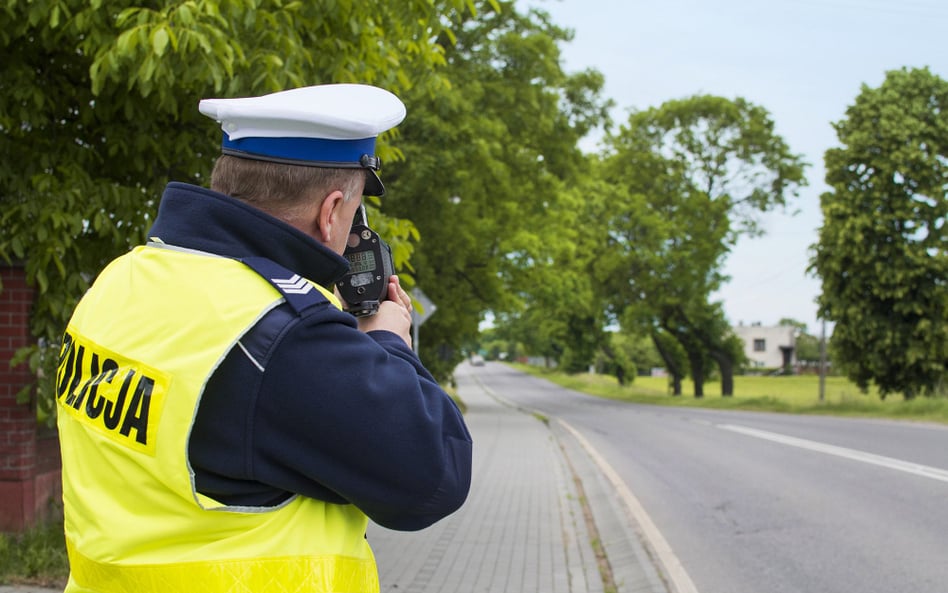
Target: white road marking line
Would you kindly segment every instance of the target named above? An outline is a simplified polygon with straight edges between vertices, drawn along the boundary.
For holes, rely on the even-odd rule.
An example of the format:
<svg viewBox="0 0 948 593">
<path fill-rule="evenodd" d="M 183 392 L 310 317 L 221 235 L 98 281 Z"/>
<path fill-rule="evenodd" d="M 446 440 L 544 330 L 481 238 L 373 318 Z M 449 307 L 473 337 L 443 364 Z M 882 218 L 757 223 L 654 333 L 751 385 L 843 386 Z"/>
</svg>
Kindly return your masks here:
<svg viewBox="0 0 948 593">
<path fill-rule="evenodd" d="M 948 470 L 933 467 L 847 448 L 789 436 L 762 430 L 737 425 L 721 424 L 718 428 L 791 446 L 875 465 L 945 482 L 948 482 Z"/>
<path fill-rule="evenodd" d="M 573 435 L 590 456 L 616 490 L 619 497 L 636 523 L 664 569 L 666 575 L 671 582 L 674 593 L 698 593 L 697 589 L 681 562 L 640 503 L 632 493 L 618 474 L 611 466 L 578 431 L 561 419 L 556 420 Z"/>
</svg>

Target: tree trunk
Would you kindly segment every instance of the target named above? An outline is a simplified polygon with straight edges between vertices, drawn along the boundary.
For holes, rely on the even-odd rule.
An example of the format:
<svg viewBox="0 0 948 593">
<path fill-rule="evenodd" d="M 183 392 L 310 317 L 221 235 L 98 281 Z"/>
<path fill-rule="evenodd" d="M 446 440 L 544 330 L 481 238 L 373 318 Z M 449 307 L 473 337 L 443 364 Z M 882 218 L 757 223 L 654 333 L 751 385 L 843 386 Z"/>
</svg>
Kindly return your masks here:
<svg viewBox="0 0 948 593">
<path fill-rule="evenodd" d="M 672 373 L 671 377 L 672 381 L 672 396 L 682 396 L 682 375 L 678 373 Z"/>
<path fill-rule="evenodd" d="M 691 368 L 691 373 L 694 385 L 694 398 L 702 398 L 704 395 L 703 391 L 704 373 L 704 361 L 703 352 L 699 349 L 692 348 L 688 350 L 688 356 Z"/>
<path fill-rule="evenodd" d="M 656 349 L 663 360 L 667 370 L 672 380 L 672 395 L 676 396 L 680 396 L 682 391 L 682 373 L 670 352 L 663 346 L 656 333 L 653 332 L 651 336 Z"/>
<path fill-rule="evenodd" d="M 615 373 L 619 386 L 625 386 L 625 375 L 626 369 L 619 361 L 613 349 L 607 344 L 602 344 L 601 348 L 603 352 L 612 362 L 615 368 Z"/>
<path fill-rule="evenodd" d="M 714 349 L 710 349 L 709 354 L 718 364 L 721 375 L 721 382 L 722 396 L 726 397 L 734 395 L 734 366 L 732 357 L 727 353 L 723 351 Z"/>
<path fill-rule="evenodd" d="M 671 316 L 662 318 L 661 325 L 664 330 L 681 345 L 689 362 L 690 369 L 694 384 L 694 397 L 699 398 L 703 397 L 704 368 L 705 354 L 703 345 L 679 325 L 674 323 L 675 318 Z M 682 315 L 681 317 L 687 325 L 687 319 Z"/>
</svg>

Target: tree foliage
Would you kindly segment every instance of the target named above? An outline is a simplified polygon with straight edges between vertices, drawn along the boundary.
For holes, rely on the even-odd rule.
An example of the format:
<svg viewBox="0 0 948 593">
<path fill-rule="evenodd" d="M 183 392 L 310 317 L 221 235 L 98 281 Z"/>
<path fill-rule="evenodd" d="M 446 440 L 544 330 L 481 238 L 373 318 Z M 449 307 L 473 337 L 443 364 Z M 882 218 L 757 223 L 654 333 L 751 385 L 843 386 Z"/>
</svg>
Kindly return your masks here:
<svg viewBox="0 0 948 593">
<path fill-rule="evenodd" d="M 725 280 L 721 266 L 740 235 L 757 234 L 759 213 L 786 206 L 804 183 L 805 163 L 788 148 L 765 109 L 744 100 L 698 95 L 633 113 L 598 156 L 583 154 L 577 144 L 591 129 L 609 125 L 602 75 L 593 70 L 567 74 L 560 61 L 560 46 L 572 37 L 540 10 L 521 12 L 512 0 L 426 0 L 405 3 L 341 0 L 170 0 L 133 3 L 129 0 L 0 0 L 0 258 L 21 263 L 40 294 L 33 313 L 33 334 L 54 345 L 75 302 L 107 261 L 145 239 L 164 185 L 172 179 L 203 184 L 219 149 L 220 130 L 195 109 L 201 97 L 248 95 L 325 82 L 364 82 L 390 89 L 406 101 L 409 118 L 380 143 L 389 195 L 373 204 L 372 223 L 393 246 L 396 266 L 408 285 L 418 284 L 439 308 L 421 329 L 421 356 L 439 379 L 445 379 L 477 336 L 484 315 L 493 312 L 504 340 L 578 371 L 596 363 L 628 378 L 645 354 L 660 353 L 678 394 L 682 377 L 691 374 L 697 395 L 713 364 L 721 371 L 724 394 L 742 355 L 720 305 L 709 299 Z M 836 128 L 842 147 L 826 153 L 828 193 L 821 197 L 825 220 L 812 264 L 822 278 L 821 315 L 835 322 L 834 355 L 861 387 L 875 381 L 884 393 L 935 393 L 944 389 L 948 343 L 945 236 L 948 125 L 946 84 L 926 70 L 891 71 L 880 89 L 865 88 Z M 43 348 L 28 353 L 35 369 Z"/>
<path fill-rule="evenodd" d="M 678 393 L 683 369 L 668 341 L 672 337 L 683 349 L 699 398 L 708 364 L 716 363 L 721 370 L 723 394 L 732 394 L 732 376 L 742 352 L 732 335 L 720 305 L 709 302 L 711 293 L 724 281 L 721 269 L 725 257 L 740 235 L 759 232 L 755 215 L 785 205 L 805 182 L 803 162 L 776 132 L 767 110 L 739 98 L 732 100 L 711 96 L 695 96 L 634 113 L 616 135 L 608 138 L 610 150 L 605 156 L 604 176 L 614 186 L 603 214 L 609 241 L 598 272 L 620 317 L 654 335 L 656 346 L 664 354 Z"/>
<path fill-rule="evenodd" d="M 386 211 L 413 220 L 422 236 L 412 263 L 418 284 L 439 309 L 419 330 L 422 358 L 436 376 L 446 377 L 462 357 L 461 346 L 474 337 L 487 310 L 506 320 L 505 313 L 523 311 L 531 320 L 516 327 L 540 324 L 530 330 L 539 346 L 561 349 L 578 330 L 569 327 L 569 320 L 546 323 L 547 319 L 558 316 L 545 308 L 571 289 L 557 277 L 557 264 L 573 253 L 568 215 L 577 196 L 567 188 L 584 169 L 584 157 L 577 147 L 579 138 L 606 116 L 606 106 L 598 96 L 603 77 L 593 72 L 565 73 L 560 65 L 558 44 L 569 38 L 568 32 L 552 25 L 544 12 L 519 13 L 513 2 L 503 2 L 497 11 L 478 3 L 477 17 L 469 17 L 453 28 L 455 42 L 446 46 L 444 75 L 451 87 L 437 94 L 413 92 L 406 97 L 409 115 L 399 129 L 399 145 L 407 158 L 386 171 L 392 192 L 384 199 Z"/>
<path fill-rule="evenodd" d="M 833 337 L 834 361 L 844 367 L 849 377 L 865 390 L 874 381 L 882 395 L 901 392 L 907 397 L 944 392 L 948 363 L 948 233 L 945 222 L 948 211 L 948 83 L 925 69 L 890 70 L 879 88 L 864 86 L 843 120 L 834 124 L 841 146 L 825 152 L 826 180 L 831 189 L 820 197 L 824 221 L 811 265 L 822 280 L 823 291 L 819 298 L 820 316 L 835 322 Z"/>
<path fill-rule="evenodd" d="M 197 102 L 204 97 L 261 94 L 291 87 L 330 82 L 361 82 L 375 84 L 402 94 L 408 91 L 435 94 L 447 88 L 437 69 L 444 64 L 444 50 L 437 40 L 473 6 L 468 0 L 434 0 L 404 3 L 382 1 L 320 0 L 309 2 L 274 0 L 175 0 L 134 3 L 128 0 L 5 0 L 0 7 L 0 186 L 0 257 L 21 262 L 39 294 L 32 316 L 34 334 L 55 345 L 76 300 L 107 261 L 141 241 L 152 220 L 162 188 L 170 180 L 203 183 L 219 150 L 220 132 L 215 123 L 198 113 Z M 404 261 L 406 244 L 414 231 L 410 224 L 392 221 L 397 260 Z M 380 151 L 384 159 L 398 158 L 400 153 L 383 141 Z"/>
</svg>

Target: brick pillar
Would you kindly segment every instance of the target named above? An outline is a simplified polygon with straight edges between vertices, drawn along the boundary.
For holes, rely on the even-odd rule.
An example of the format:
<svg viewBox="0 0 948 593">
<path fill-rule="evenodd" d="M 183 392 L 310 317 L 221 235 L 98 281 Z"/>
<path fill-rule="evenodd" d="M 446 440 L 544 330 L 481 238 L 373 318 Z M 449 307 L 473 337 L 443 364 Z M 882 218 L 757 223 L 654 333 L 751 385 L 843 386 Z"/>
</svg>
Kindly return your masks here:
<svg viewBox="0 0 948 593">
<path fill-rule="evenodd" d="M 26 363 L 11 368 L 10 361 L 17 350 L 32 343 L 29 323 L 35 292 L 26 282 L 25 272 L 21 266 L 0 265 L 0 280 L 3 286 L 0 290 L 0 531 L 22 530 L 44 515 L 50 498 L 58 496 L 60 491 L 58 462 L 44 459 L 50 456 L 48 442 L 43 444 L 44 461 L 38 458 L 38 428 L 35 410 L 32 405 L 17 403 L 16 396 L 22 387 L 34 380 Z"/>
</svg>

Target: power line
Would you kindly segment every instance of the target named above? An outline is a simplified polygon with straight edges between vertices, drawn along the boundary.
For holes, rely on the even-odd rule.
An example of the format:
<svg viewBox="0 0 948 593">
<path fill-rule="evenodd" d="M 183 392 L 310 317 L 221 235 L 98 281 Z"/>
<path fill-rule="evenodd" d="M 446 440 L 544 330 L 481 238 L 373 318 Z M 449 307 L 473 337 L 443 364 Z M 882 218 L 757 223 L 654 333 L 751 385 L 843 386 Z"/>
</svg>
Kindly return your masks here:
<svg viewBox="0 0 948 593">
<path fill-rule="evenodd" d="M 873 13 L 915 17 L 923 16 L 927 18 L 948 18 L 948 8 L 941 0 L 900 0 L 896 2 L 891 0 L 788 0 L 789 4 L 806 5 L 822 9 L 830 9 L 843 10 L 857 14 Z"/>
</svg>

